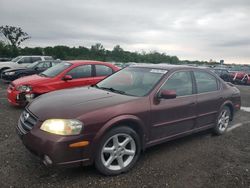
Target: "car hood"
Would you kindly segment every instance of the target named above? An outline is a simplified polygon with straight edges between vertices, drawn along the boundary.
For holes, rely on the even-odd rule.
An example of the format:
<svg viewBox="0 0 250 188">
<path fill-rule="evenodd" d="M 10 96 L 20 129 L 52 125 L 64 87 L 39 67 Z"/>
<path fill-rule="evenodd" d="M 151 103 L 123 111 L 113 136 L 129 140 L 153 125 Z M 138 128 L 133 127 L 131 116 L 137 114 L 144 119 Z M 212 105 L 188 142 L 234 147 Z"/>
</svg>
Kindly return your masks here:
<svg viewBox="0 0 250 188">
<path fill-rule="evenodd" d="M 24 85 L 28 85 L 33 86 L 37 84 L 48 83 L 49 80 L 50 82 L 51 78 L 49 77 L 44 77 L 37 75 L 30 75 L 32 76 L 28 76 L 20 78 L 12 82 L 15 86 Z"/>
<path fill-rule="evenodd" d="M 36 99 L 31 103 L 27 107 L 29 111 L 37 117 L 41 121 L 51 118 L 68 118 L 70 119 L 79 117 L 86 113 L 92 112 L 98 110 L 112 106 L 135 100 L 139 97 L 130 96 L 118 94 L 95 88 L 91 87 L 80 87 L 76 88 L 60 90 L 48 93 L 41 96 Z"/>
<path fill-rule="evenodd" d="M 0 64 L 0 68 L 9 67 L 23 67 L 19 64 L 14 62 L 8 61 L 10 62 L 1 62 Z"/>
<path fill-rule="evenodd" d="M 4 71 L 5 72 L 14 72 L 24 70 L 28 70 L 28 68 L 22 67 L 18 68 L 11 68 Z"/>
</svg>

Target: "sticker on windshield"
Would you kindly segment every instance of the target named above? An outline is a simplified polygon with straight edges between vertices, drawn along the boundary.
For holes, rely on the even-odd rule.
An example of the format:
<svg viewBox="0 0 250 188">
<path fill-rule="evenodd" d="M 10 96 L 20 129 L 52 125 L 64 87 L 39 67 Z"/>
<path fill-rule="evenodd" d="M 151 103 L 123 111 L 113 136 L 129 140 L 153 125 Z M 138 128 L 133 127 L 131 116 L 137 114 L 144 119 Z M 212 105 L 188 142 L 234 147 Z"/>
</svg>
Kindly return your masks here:
<svg viewBox="0 0 250 188">
<path fill-rule="evenodd" d="M 149 72 L 154 73 L 164 74 L 168 72 L 167 70 L 157 69 L 150 69 L 152 70 Z"/>
</svg>

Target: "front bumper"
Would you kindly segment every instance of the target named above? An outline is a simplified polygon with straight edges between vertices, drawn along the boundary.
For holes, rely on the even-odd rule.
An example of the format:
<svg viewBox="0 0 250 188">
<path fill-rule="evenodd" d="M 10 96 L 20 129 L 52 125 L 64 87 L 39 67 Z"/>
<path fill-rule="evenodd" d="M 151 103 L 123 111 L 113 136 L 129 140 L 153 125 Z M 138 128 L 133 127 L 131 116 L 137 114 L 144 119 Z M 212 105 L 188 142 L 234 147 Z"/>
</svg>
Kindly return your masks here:
<svg viewBox="0 0 250 188">
<path fill-rule="evenodd" d="M 25 106 L 27 103 L 26 96 L 25 98 L 25 93 L 8 88 L 7 91 L 7 96 L 9 103 L 15 106 Z"/>
<path fill-rule="evenodd" d="M 70 144 L 82 141 L 87 141 L 91 139 L 91 136 L 87 135 L 62 136 L 53 134 L 40 130 L 40 125 L 35 125 L 35 127 L 31 129 L 31 131 L 24 135 L 20 129 L 20 119 L 17 127 L 17 131 L 23 143 L 30 152 L 41 159 L 41 160 L 45 165 L 49 165 L 70 166 L 68 167 L 87 165 L 91 164 L 90 156 L 91 150 L 89 145 L 84 147 L 74 148 L 69 147 Z"/>
</svg>

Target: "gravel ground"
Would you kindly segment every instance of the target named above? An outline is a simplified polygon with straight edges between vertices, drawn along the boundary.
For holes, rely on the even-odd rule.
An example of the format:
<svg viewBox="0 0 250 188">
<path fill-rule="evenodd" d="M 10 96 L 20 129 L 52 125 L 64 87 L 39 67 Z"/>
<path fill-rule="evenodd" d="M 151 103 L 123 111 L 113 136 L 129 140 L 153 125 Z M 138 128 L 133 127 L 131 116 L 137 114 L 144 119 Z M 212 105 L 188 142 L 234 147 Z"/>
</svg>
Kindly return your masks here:
<svg viewBox="0 0 250 188">
<path fill-rule="evenodd" d="M 159 145 L 151 148 L 142 154 L 136 166 L 128 173 L 113 177 L 107 177 L 100 175 L 94 167 L 68 168 L 57 168 L 59 167 L 48 168 L 44 166 L 32 155 L 25 149 L 15 132 L 15 127 L 22 109 L 13 107 L 9 105 L 6 99 L 6 89 L 7 85 L 0 83 L 0 117 L 1 121 L 0 126 L 0 188 L 9 187 L 131 187 L 178 187 L 182 188 L 189 187 L 224 187 L 228 188 L 233 187 L 239 187 L 250 188 L 250 123 L 245 123 L 250 120 L 249 112 L 239 111 L 231 125 L 243 123 L 243 125 L 229 132 L 223 136 L 214 136 L 208 131 Z M 238 86 L 242 93 L 242 106 L 246 107 L 250 107 L 250 87 L 244 86 Z"/>
</svg>

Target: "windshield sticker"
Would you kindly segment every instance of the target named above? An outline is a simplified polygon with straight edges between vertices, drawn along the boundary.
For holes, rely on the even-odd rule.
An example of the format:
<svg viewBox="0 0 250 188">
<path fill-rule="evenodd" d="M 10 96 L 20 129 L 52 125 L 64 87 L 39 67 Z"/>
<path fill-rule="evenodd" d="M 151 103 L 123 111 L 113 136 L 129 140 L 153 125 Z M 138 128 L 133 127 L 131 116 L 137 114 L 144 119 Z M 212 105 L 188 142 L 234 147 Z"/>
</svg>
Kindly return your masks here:
<svg viewBox="0 0 250 188">
<path fill-rule="evenodd" d="M 150 69 L 152 70 L 149 72 L 154 73 L 164 74 L 168 72 L 167 70 L 157 69 Z"/>
</svg>

